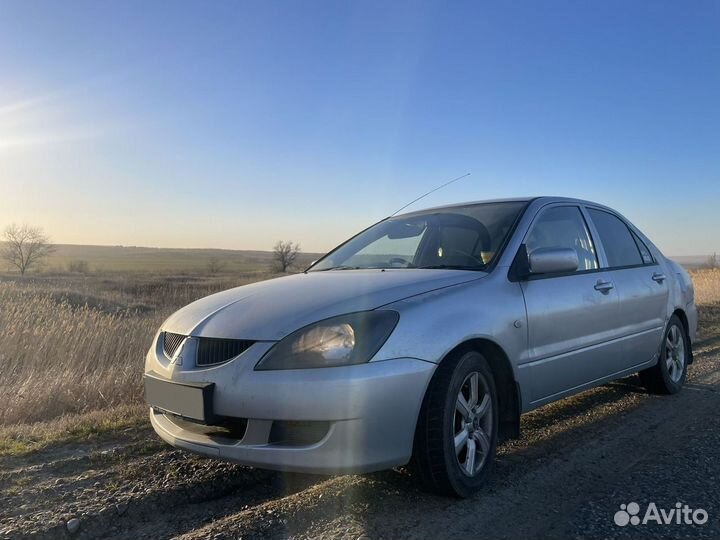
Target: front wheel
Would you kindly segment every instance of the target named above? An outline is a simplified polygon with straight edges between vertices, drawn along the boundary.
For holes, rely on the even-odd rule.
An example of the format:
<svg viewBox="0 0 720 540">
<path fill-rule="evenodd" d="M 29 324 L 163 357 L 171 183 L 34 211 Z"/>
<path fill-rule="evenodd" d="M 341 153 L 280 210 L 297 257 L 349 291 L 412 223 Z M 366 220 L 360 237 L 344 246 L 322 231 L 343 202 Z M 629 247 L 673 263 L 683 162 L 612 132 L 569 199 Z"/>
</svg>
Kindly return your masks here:
<svg viewBox="0 0 720 540">
<path fill-rule="evenodd" d="M 445 359 L 440 365 L 430 384 L 422 406 L 416 432 L 413 458 L 415 469 L 426 487 L 435 492 L 463 497 L 469 497 L 482 486 L 491 468 L 497 442 L 498 404 L 493 374 L 487 360 L 477 351 L 470 351 Z"/>
<path fill-rule="evenodd" d="M 672 394 L 677 393 L 685 382 L 690 349 L 686 331 L 678 316 L 673 315 L 667 325 L 661 346 L 659 362 L 654 366 L 638 373 L 644 386 L 651 392 L 661 394 Z"/>
</svg>

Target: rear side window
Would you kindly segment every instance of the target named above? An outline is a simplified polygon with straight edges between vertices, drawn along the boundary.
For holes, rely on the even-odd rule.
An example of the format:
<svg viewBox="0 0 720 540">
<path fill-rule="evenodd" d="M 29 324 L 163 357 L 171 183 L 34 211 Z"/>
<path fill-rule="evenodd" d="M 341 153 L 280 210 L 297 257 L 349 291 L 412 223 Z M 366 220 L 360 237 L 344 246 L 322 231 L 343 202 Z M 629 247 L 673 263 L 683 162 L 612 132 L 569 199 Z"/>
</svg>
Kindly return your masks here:
<svg viewBox="0 0 720 540">
<path fill-rule="evenodd" d="M 567 206 L 549 208 L 543 212 L 534 224 L 525 242 L 528 253 L 540 248 L 571 248 L 577 253 L 579 262 L 578 271 L 598 269 L 598 264 L 594 247 L 582 215 L 578 207 Z"/>
<path fill-rule="evenodd" d="M 621 219 L 607 212 L 595 209 L 588 209 L 590 215 L 594 223 L 607 256 L 609 267 L 616 267 L 642 265 L 644 262 L 637 244 L 629 229 Z"/>
<path fill-rule="evenodd" d="M 650 251 L 646 245 L 634 231 L 631 231 L 633 237 L 641 254 L 642 259 L 645 264 L 653 264 L 655 261 Z"/>
</svg>

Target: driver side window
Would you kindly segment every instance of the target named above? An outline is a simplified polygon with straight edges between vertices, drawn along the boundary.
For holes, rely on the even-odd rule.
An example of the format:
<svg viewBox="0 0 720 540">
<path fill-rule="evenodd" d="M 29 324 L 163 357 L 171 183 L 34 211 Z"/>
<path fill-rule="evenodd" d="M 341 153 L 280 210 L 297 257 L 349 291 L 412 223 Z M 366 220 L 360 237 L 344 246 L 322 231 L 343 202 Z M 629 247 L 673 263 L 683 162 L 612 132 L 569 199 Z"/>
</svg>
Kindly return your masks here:
<svg viewBox="0 0 720 540">
<path fill-rule="evenodd" d="M 534 224 L 525 241 L 528 254 L 539 248 L 569 248 L 575 250 L 579 259 L 578 271 L 597 269 L 599 266 L 594 246 L 584 219 L 578 207 L 572 206 L 561 206 L 550 208 L 544 211 Z"/>
</svg>

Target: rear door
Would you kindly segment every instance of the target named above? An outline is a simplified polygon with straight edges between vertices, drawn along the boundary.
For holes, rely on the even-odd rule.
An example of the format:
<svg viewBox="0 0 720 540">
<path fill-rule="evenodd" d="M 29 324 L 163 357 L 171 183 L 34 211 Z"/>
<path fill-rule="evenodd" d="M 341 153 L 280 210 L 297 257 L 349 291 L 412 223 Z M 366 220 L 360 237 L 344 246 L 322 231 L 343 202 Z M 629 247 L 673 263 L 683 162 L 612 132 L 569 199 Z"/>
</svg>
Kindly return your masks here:
<svg viewBox="0 0 720 540">
<path fill-rule="evenodd" d="M 652 360 L 659 349 L 666 320 L 669 287 L 667 278 L 647 247 L 619 216 L 600 208 L 587 207 L 587 211 L 605 254 L 612 278 L 617 290 L 620 309 L 616 324 L 622 338 L 624 364 L 626 368 L 642 365 Z"/>
<path fill-rule="evenodd" d="M 532 405 L 537 405 L 556 398 L 565 393 L 612 373 L 618 369 L 620 346 L 617 341 L 618 298 L 610 272 L 601 268 L 597 252 L 587 224 L 579 206 L 562 204 L 543 208 L 529 229 L 524 241 L 528 253 L 540 248 L 570 248 L 576 251 L 580 264 L 576 272 L 533 275 L 521 283 L 526 304 L 530 355 L 529 362 L 520 368 L 530 370 L 531 387 L 530 392 Z"/>
</svg>

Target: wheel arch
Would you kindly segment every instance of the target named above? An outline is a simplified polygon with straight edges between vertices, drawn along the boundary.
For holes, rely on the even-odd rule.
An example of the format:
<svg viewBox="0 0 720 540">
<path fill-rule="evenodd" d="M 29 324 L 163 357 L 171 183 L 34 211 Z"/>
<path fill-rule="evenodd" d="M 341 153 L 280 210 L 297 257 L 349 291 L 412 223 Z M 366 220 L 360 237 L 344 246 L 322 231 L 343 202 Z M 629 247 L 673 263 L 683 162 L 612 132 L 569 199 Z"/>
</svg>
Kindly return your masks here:
<svg viewBox="0 0 720 540">
<path fill-rule="evenodd" d="M 691 364 L 693 361 L 693 356 L 692 345 L 691 341 L 689 337 L 690 333 L 689 321 L 687 315 L 684 310 L 680 308 L 676 308 L 672 314 L 672 315 L 677 316 L 680 320 L 683 326 L 685 333 L 686 342 L 689 350 L 689 357 L 688 364 Z"/>
<path fill-rule="evenodd" d="M 520 438 L 520 416 L 522 408 L 521 390 L 516 380 L 511 361 L 501 346 L 491 339 L 485 338 L 473 338 L 459 344 L 446 354 L 444 358 L 470 350 L 479 352 L 486 358 L 490 365 L 495 381 L 495 385 L 498 391 L 499 417 L 498 435 L 500 439 L 507 439 Z"/>
</svg>

